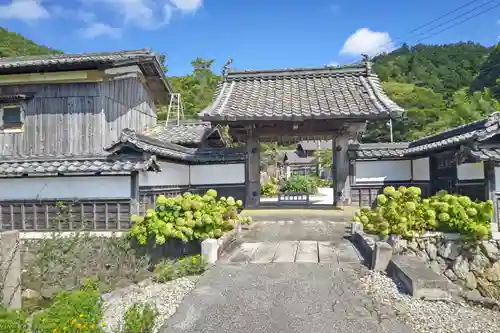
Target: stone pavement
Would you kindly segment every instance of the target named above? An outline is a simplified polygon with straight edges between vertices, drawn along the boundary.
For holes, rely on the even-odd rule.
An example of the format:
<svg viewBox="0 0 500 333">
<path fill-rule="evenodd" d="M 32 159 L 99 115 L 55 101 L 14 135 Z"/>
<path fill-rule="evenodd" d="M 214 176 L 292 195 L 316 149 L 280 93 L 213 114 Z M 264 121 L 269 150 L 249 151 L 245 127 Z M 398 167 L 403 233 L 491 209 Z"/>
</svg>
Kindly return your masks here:
<svg viewBox="0 0 500 333">
<path fill-rule="evenodd" d="M 398 321 L 395 311 L 387 305 L 381 304 L 365 294 L 359 280 L 368 270 L 360 264 L 359 257 L 350 243 L 343 237 L 348 224 L 320 221 L 270 222 L 262 221 L 254 224 L 244 232 L 236 247 L 201 277 L 196 288 L 186 297 L 174 315 L 170 318 L 161 331 L 165 333 L 200 333 L 217 332 L 226 333 L 322 333 L 331 332 L 352 333 L 384 332 L 413 333 L 410 329 Z M 279 248 L 286 246 L 282 256 Z M 229 259 L 240 256 L 240 261 Z M 281 262 L 275 259 L 288 257 Z M 304 251 L 300 252 L 302 242 Z M 332 250 L 328 258 L 328 250 Z"/>
</svg>

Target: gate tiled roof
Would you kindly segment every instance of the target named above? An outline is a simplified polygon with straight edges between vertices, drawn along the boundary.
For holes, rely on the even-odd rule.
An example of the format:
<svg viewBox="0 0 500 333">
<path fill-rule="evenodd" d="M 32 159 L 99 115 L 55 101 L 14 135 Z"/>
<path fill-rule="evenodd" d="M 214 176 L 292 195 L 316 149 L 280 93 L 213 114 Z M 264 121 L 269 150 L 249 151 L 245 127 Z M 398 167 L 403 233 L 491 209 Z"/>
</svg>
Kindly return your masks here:
<svg viewBox="0 0 500 333">
<path fill-rule="evenodd" d="M 369 66 L 361 65 L 357 66 L 309 68 L 274 70 L 229 71 L 223 78 L 216 93 L 213 103 L 199 114 L 203 120 L 222 121 L 257 120 L 282 120 L 297 121 L 309 119 L 353 118 L 364 119 L 387 118 L 400 115 L 404 110 L 389 99 L 383 90 L 378 77 L 372 73 Z"/>
</svg>

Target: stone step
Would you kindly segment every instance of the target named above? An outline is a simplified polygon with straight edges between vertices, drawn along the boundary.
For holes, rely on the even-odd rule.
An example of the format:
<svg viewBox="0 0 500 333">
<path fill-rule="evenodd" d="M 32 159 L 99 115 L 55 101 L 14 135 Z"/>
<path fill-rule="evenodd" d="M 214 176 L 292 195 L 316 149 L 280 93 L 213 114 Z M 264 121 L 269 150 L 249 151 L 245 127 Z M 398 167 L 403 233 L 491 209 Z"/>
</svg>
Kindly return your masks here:
<svg viewBox="0 0 500 333">
<path fill-rule="evenodd" d="M 233 246 L 229 251 L 222 254 L 218 261 L 219 264 L 244 263 L 262 264 L 273 263 L 323 263 L 327 264 L 350 263 L 360 263 L 360 256 L 354 246 L 348 241 L 335 242 L 315 241 L 310 241 L 302 240 L 300 241 L 257 242 L 242 242 L 236 241 Z"/>
<path fill-rule="evenodd" d="M 388 272 L 393 278 L 402 282 L 407 291 L 413 296 L 417 298 L 421 298 L 429 300 L 452 300 L 452 292 L 453 285 L 444 277 L 438 274 L 428 267 L 424 261 L 415 256 L 395 255 L 390 262 L 388 268 Z"/>
</svg>

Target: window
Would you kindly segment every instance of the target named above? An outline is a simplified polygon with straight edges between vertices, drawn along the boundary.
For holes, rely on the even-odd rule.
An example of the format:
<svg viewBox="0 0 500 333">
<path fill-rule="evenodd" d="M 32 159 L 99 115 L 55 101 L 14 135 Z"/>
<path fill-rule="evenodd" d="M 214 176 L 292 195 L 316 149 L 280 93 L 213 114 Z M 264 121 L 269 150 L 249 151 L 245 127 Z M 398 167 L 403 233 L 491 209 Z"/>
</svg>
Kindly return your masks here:
<svg viewBox="0 0 500 333">
<path fill-rule="evenodd" d="M 1 128 L 5 131 L 22 131 L 24 123 L 24 114 L 22 104 L 12 104 L 8 105 L 4 105 L 0 106 L 0 109 L 2 117 L 2 124 Z"/>
</svg>

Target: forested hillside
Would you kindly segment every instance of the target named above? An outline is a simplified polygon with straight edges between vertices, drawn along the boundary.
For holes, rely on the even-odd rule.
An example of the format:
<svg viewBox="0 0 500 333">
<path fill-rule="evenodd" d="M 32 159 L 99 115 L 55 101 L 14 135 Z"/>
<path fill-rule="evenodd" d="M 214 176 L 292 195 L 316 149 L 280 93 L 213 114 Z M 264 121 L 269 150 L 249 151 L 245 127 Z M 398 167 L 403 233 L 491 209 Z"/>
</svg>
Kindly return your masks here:
<svg viewBox="0 0 500 333">
<path fill-rule="evenodd" d="M 411 140 L 482 118 L 500 108 L 500 45 L 493 47 L 486 47 L 476 43 L 468 42 L 443 45 L 418 45 L 411 47 L 405 45 L 389 54 L 382 55 L 374 59 L 374 69 L 383 82 L 384 89 L 393 100 L 407 110 L 406 119 L 393 122 L 394 141 L 404 141 Z M 173 86 L 181 94 L 186 117 L 196 118 L 199 111 L 210 103 L 220 77 L 212 67 L 214 61 L 198 58 L 191 62 L 193 72 L 188 75 L 169 78 Z M 48 54 L 61 52 L 40 45 L 17 34 L 0 27 L 0 57 L 22 55 Z M 363 142 L 390 141 L 389 128 L 386 122 L 370 123 Z M 166 119 L 166 107 L 160 107 L 159 119 Z"/>
<path fill-rule="evenodd" d="M 497 81 L 500 73 L 500 47 L 488 48 L 478 44 L 469 42 L 444 45 L 418 45 L 411 48 L 405 45 L 389 54 L 380 56 L 374 59 L 374 69 L 383 81 L 384 89 L 393 100 L 407 110 L 407 119 L 393 122 L 393 129 L 394 141 L 406 141 L 415 139 L 482 118 L 495 111 L 500 109 L 500 105 L 498 101 L 500 90 L 500 81 Z M 390 141 L 389 129 L 386 122 L 371 123 L 363 139 L 364 142 Z"/>
<path fill-rule="evenodd" d="M 48 54 L 63 53 L 60 51 L 56 50 L 43 46 L 37 44 L 33 41 L 24 37 L 21 35 L 14 32 L 9 31 L 4 28 L 0 27 L 0 57 L 7 57 L 29 55 L 43 55 Z"/>
</svg>

